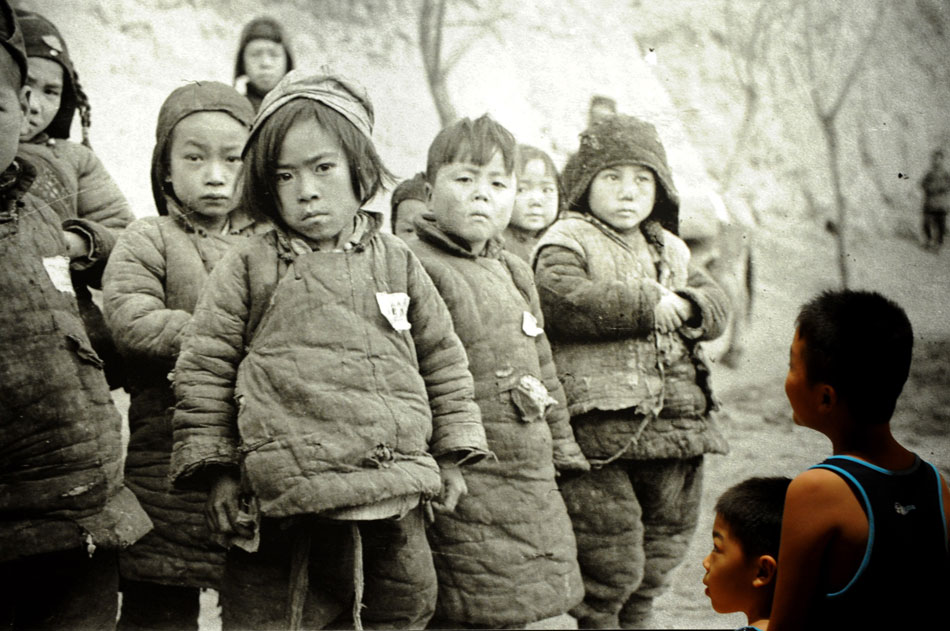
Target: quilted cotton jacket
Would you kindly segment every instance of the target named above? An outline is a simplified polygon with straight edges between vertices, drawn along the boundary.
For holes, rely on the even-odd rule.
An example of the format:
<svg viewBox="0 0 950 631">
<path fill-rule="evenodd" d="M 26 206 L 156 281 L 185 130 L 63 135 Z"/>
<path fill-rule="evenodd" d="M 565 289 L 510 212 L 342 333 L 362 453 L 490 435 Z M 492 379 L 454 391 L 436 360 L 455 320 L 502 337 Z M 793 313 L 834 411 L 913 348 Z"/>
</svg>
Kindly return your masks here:
<svg viewBox="0 0 950 631">
<path fill-rule="evenodd" d="M 59 218 L 42 202 L 25 193 L 33 176 L 32 168 L 18 161 L 4 174 L 0 190 L 0 294 L 4 297 L 0 316 L 0 532 L 0 560 L 85 546 L 88 550 L 123 547 L 142 537 L 152 524 L 122 480 L 121 459 L 120 415 L 113 404 L 100 360 L 90 346 L 74 296 Z"/>
<path fill-rule="evenodd" d="M 233 213 L 228 234 L 211 234 L 187 221 L 173 199 L 165 199 L 168 215 L 142 218 L 132 224 L 119 238 L 104 274 L 104 311 L 109 328 L 124 359 L 128 374 L 130 439 L 125 467 L 126 481 L 153 520 L 156 529 L 122 554 L 120 569 L 124 578 L 143 581 L 216 588 L 223 564 L 223 549 L 211 542 L 203 511 L 207 493 L 172 491 L 167 479 L 172 445 L 171 419 L 176 399 L 168 375 L 174 365 L 192 312 L 205 286 L 210 271 L 227 250 L 250 235 L 270 229 Z"/>
<path fill-rule="evenodd" d="M 95 153 L 87 146 L 62 139 L 51 139 L 42 135 L 33 142 L 21 143 L 19 153 L 38 169 L 37 179 L 31 192 L 48 204 L 60 218 L 63 229 L 81 234 L 93 246 L 88 256 L 73 260 L 70 267 L 79 307 L 89 336 L 94 348 L 105 362 L 106 373 L 112 387 L 122 386 L 123 372 L 114 345 L 100 310 L 94 302 L 89 288 L 101 289 L 102 275 L 118 234 L 135 219 L 127 201 Z"/>
<path fill-rule="evenodd" d="M 279 230 L 252 239 L 229 253 L 214 270 L 195 311 L 194 332 L 185 343 L 174 372 L 178 405 L 174 418 L 173 480 L 182 487 L 207 485 L 207 467 L 241 468 L 243 484 L 258 500 L 263 516 L 282 517 L 373 505 L 405 497 L 430 497 L 440 492 L 441 482 L 435 457 L 485 456 L 487 446 L 463 349 L 444 304 L 418 260 L 398 238 L 378 232 L 379 216 L 361 211 L 356 236 L 343 250 L 310 251 L 307 245 Z M 400 315 L 383 308 L 392 301 L 406 306 Z"/>
<path fill-rule="evenodd" d="M 625 237 L 591 216 L 571 212 L 545 232 L 535 250 L 536 280 L 560 379 L 564 386 L 577 440 L 588 458 L 685 458 L 707 453 L 725 453 L 728 447 L 707 413 L 716 406 L 709 382 L 709 369 L 696 342 L 718 337 L 727 321 L 727 299 L 721 289 L 700 269 L 688 264 L 688 248 L 677 236 L 661 228 L 662 249 Z M 675 333 L 665 335 L 654 331 L 654 308 L 662 294 L 660 280 L 692 303 L 696 315 Z M 591 410 L 630 411 L 595 423 L 586 423 L 581 415 Z M 669 269 L 669 278 L 660 278 L 659 268 Z"/>
<path fill-rule="evenodd" d="M 464 474 L 468 490 L 453 514 L 438 514 L 429 534 L 439 579 L 438 618 L 496 626 L 529 622 L 562 614 L 580 601 L 583 591 L 570 521 L 555 482 L 555 465 L 561 469 L 585 470 L 588 466 L 573 437 L 562 390 L 553 364 L 532 275 L 526 263 L 493 241 L 484 255 L 476 256 L 440 231 L 430 215 L 416 218 L 416 236 L 408 242 L 432 278 L 451 313 L 456 331 L 466 349 L 489 446 L 498 457 L 467 467 Z M 544 387 L 532 397 L 522 381 L 528 377 Z"/>
</svg>

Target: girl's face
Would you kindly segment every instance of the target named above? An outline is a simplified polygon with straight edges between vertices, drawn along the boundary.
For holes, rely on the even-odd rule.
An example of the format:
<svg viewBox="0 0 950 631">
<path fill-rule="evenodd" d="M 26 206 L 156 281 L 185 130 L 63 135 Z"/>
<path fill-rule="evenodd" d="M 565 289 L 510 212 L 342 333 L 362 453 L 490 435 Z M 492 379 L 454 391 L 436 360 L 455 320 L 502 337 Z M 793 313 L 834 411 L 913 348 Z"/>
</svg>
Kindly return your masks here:
<svg viewBox="0 0 950 631">
<path fill-rule="evenodd" d="M 557 183 L 553 174 L 548 172 L 545 162 L 540 159 L 534 159 L 527 162 L 518 177 L 517 193 L 511 218 L 510 225 L 525 231 L 539 231 L 550 225 L 556 218 L 558 207 L 558 194 Z"/>
<path fill-rule="evenodd" d="M 603 169 L 596 174 L 591 183 L 589 191 L 589 206 L 593 215 L 622 233 L 632 231 L 638 228 L 640 223 L 652 213 L 656 195 L 656 182 L 652 169 L 638 165 L 620 165 Z"/>
<path fill-rule="evenodd" d="M 260 91 L 265 93 L 274 88 L 287 71 L 287 54 L 283 45 L 267 39 L 253 39 L 245 46 L 243 54 L 244 58 L 244 67 L 249 81 Z"/>
<path fill-rule="evenodd" d="M 347 157 L 339 139 L 324 128 L 314 118 L 305 118 L 297 122 L 288 130 L 281 145 L 275 174 L 280 216 L 288 227 L 309 239 L 321 249 L 334 249 L 340 234 L 350 227 L 361 204 L 353 188 Z"/>
<path fill-rule="evenodd" d="M 27 115 L 24 120 L 21 136 L 21 140 L 28 141 L 46 130 L 59 111 L 64 87 L 64 71 L 62 66 L 55 61 L 40 57 L 29 57 L 27 79 L 26 84 L 30 89 L 29 107 Z"/>
<path fill-rule="evenodd" d="M 235 184 L 242 164 L 241 151 L 249 133 L 246 127 L 228 114 L 220 111 L 206 111 L 190 114 L 177 123 L 172 133 L 171 147 L 168 153 L 168 171 L 165 182 L 170 183 L 176 197 L 186 212 L 196 213 L 208 218 L 224 217 L 233 210 Z"/>
</svg>

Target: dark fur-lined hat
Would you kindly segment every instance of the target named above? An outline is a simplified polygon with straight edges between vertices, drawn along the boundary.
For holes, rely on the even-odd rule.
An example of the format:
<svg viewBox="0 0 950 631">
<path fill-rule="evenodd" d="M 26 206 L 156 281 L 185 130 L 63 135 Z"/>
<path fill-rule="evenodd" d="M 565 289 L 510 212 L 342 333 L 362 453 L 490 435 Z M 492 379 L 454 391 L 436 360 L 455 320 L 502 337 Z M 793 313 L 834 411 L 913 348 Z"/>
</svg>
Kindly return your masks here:
<svg viewBox="0 0 950 631">
<path fill-rule="evenodd" d="M 24 86 L 27 76 L 27 57 L 22 29 L 18 25 L 18 21 L 7 0 L 0 0 L 0 43 L 11 56 L 19 68 L 21 77 L 20 86 Z"/>
<path fill-rule="evenodd" d="M 650 168 L 654 173 L 659 184 L 653 211 L 648 219 L 656 220 L 668 231 L 678 234 L 679 197 L 674 185 L 665 150 L 654 125 L 635 117 L 619 114 L 602 118 L 580 135 L 580 145 L 578 151 L 570 157 L 563 171 L 563 182 L 566 193 L 566 204 L 569 209 L 589 213 L 588 194 L 590 184 L 596 174 L 605 168 L 627 164 L 640 165 Z"/>
<path fill-rule="evenodd" d="M 91 122 L 89 102 L 79 83 L 78 76 L 73 65 L 65 42 L 56 26 L 45 17 L 37 13 L 24 10 L 17 10 L 17 17 L 22 28 L 28 57 L 36 57 L 48 59 L 58 63 L 64 70 L 64 84 L 59 110 L 46 129 L 40 132 L 52 138 L 68 139 L 74 114 L 79 109 L 82 125 L 83 143 L 88 145 L 88 129 Z"/>
</svg>

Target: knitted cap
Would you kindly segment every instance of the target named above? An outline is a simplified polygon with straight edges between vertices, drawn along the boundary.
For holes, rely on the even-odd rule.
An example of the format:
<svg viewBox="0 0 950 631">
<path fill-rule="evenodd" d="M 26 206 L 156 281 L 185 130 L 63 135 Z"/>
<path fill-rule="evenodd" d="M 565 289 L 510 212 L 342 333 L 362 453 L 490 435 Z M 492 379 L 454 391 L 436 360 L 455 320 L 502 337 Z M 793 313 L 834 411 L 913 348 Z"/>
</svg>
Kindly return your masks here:
<svg viewBox="0 0 950 631">
<path fill-rule="evenodd" d="M 7 0 L 0 0 L 0 43 L 11 56 L 19 68 L 20 72 L 20 86 L 25 85 L 27 74 L 27 57 L 22 29 L 18 25 L 18 21 Z"/>
<path fill-rule="evenodd" d="M 156 144 L 153 151 L 151 167 L 151 186 L 158 214 L 165 216 L 168 212 L 164 186 L 167 164 L 166 156 L 175 126 L 188 115 L 199 112 L 225 112 L 249 129 L 254 116 L 254 111 L 249 101 L 232 87 L 220 82 L 210 81 L 190 83 L 175 89 L 165 100 L 160 110 L 156 130 Z"/>
<path fill-rule="evenodd" d="M 234 78 L 236 79 L 246 74 L 243 55 L 247 44 L 251 41 L 259 39 L 269 40 L 282 45 L 286 53 L 287 61 L 286 69 L 290 71 L 294 68 L 293 59 L 289 48 L 285 40 L 283 29 L 277 21 L 267 16 L 263 16 L 255 19 L 245 25 L 241 33 L 235 68 Z"/>
<path fill-rule="evenodd" d="M 43 16 L 37 13 L 24 10 L 17 10 L 17 16 L 24 35 L 27 56 L 49 59 L 59 64 L 63 69 L 64 84 L 59 110 L 47 128 L 41 131 L 52 138 L 68 139 L 75 111 L 79 108 L 82 121 L 84 139 L 86 143 L 86 131 L 90 123 L 88 99 L 82 90 L 75 70 L 70 58 L 67 46 L 56 26 Z"/>
<path fill-rule="evenodd" d="M 565 188 L 568 208 L 583 212 L 589 212 L 586 198 L 590 184 L 596 174 L 605 168 L 623 165 L 640 165 L 650 168 L 656 176 L 659 188 L 653 211 L 647 219 L 657 220 L 669 231 L 678 234 L 679 199 L 667 161 L 666 154 L 655 127 L 649 123 L 634 117 L 625 115 L 613 115 L 600 119 L 580 135 L 580 145 L 578 151 L 570 157 L 563 171 L 563 183 Z"/>
<path fill-rule="evenodd" d="M 374 110 L 368 95 L 362 85 L 335 72 L 327 66 L 323 66 L 315 74 L 302 70 L 294 70 L 285 75 L 280 81 L 265 97 L 254 121 L 249 139 L 244 149 L 245 154 L 256 133 L 270 116 L 282 106 L 292 100 L 302 98 L 313 100 L 324 104 L 337 112 L 350 122 L 367 138 L 371 138 L 374 121 Z"/>
</svg>

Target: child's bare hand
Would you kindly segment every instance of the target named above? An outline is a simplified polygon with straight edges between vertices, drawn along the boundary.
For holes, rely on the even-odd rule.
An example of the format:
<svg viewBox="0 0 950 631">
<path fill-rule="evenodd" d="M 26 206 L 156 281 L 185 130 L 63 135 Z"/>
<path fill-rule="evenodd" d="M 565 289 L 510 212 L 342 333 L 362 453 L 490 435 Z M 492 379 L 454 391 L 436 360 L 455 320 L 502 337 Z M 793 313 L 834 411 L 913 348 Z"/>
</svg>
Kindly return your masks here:
<svg viewBox="0 0 950 631">
<path fill-rule="evenodd" d="M 439 497 L 431 503 L 437 512 L 450 513 L 454 511 L 460 498 L 467 493 L 467 486 L 460 468 L 454 464 L 442 463 L 440 469 L 440 473 L 442 480 L 442 490 Z"/>
<path fill-rule="evenodd" d="M 236 534 L 242 537 L 252 537 L 254 533 L 252 529 L 239 523 L 237 518 L 240 508 L 240 487 L 239 480 L 234 476 L 228 473 L 223 473 L 213 481 L 205 509 L 205 516 L 210 529 L 214 532 L 224 534 Z"/>
<path fill-rule="evenodd" d="M 82 236 L 70 231 L 63 231 L 64 240 L 66 241 L 67 249 L 67 255 L 70 260 L 89 255 L 89 246 L 86 240 Z"/>
<path fill-rule="evenodd" d="M 666 292 L 654 308 L 654 315 L 656 327 L 661 333 L 666 333 L 673 332 L 681 326 L 684 320 L 680 313 L 684 308 L 679 302 L 687 302 L 686 309 L 690 309 L 688 302 L 683 298 L 672 292 Z"/>
</svg>

